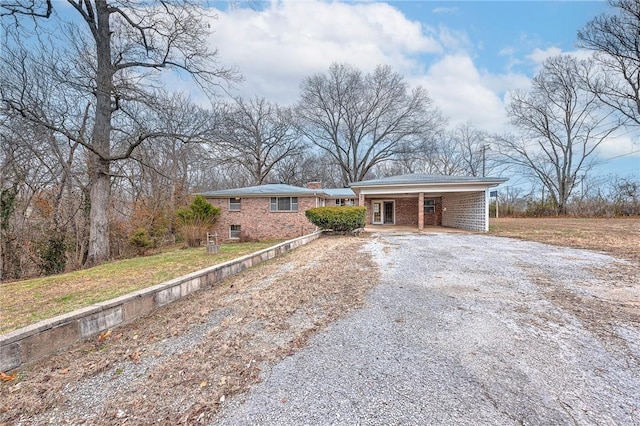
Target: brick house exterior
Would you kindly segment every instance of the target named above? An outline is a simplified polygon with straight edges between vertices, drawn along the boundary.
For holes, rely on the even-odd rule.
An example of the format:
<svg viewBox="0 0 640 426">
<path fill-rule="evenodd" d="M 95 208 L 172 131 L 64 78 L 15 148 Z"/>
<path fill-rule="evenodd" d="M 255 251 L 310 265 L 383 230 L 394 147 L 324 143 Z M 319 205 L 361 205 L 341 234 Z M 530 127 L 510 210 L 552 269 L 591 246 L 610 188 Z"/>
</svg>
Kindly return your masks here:
<svg viewBox="0 0 640 426">
<path fill-rule="evenodd" d="M 223 241 L 230 240 L 270 240 L 294 238 L 314 232 L 317 228 L 308 221 L 304 214 L 307 209 L 316 207 L 316 197 L 298 197 L 298 211 L 270 211 L 270 197 L 241 197 L 241 210 L 229 210 L 229 197 L 221 199 L 217 198 L 207 199 L 211 204 L 221 209 L 221 213 L 213 231 L 217 233 L 219 240 Z M 237 238 L 231 236 L 232 225 L 240 226 L 240 234 Z"/>
<path fill-rule="evenodd" d="M 349 189 L 322 189 L 320 182 L 310 182 L 306 188 L 281 184 L 272 184 L 200 193 L 212 205 L 221 209 L 221 214 L 213 230 L 217 234 L 219 242 L 232 241 L 286 239 L 298 237 L 318 230 L 305 216 L 305 211 L 313 207 L 355 204 L 355 194 Z"/>
<path fill-rule="evenodd" d="M 387 178 L 353 183 L 350 188 L 324 189 L 319 182 L 311 182 L 305 187 L 277 184 L 272 184 L 200 193 L 211 203 L 222 210 L 214 229 L 218 236 L 218 241 L 289 239 L 314 232 L 317 228 L 306 219 L 304 212 L 310 208 L 325 206 L 361 205 L 367 208 L 366 225 L 372 227 L 390 225 L 414 226 L 419 230 L 427 226 L 443 226 L 482 232 L 488 231 L 488 211 L 489 189 L 507 180 L 500 178 L 489 178 L 416 175 L 404 175 Z"/>
</svg>

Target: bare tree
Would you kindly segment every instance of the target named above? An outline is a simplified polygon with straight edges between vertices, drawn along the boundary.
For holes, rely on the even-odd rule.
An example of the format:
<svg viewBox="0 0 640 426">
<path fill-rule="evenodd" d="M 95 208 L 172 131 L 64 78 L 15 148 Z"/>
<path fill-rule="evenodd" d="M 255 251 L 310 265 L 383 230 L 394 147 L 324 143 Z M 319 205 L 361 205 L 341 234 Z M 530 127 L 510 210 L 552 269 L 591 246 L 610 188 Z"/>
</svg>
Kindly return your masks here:
<svg viewBox="0 0 640 426">
<path fill-rule="evenodd" d="M 155 2 L 140 2 L 133 0 L 67 0 L 69 7 L 65 13 L 75 13 L 70 22 L 63 22 L 54 10 L 61 6 L 52 0 L 37 2 L 29 0 L 16 0 L 0 4 L 3 28 L 7 36 L 0 72 L 3 82 L 0 92 L 0 98 L 5 107 L 28 120 L 62 135 L 84 147 L 87 151 L 90 201 L 90 223 L 87 266 L 109 258 L 109 207 L 112 167 L 114 162 L 128 158 L 144 142 L 167 134 L 147 127 L 134 116 L 141 103 L 152 107 L 161 69 L 171 69 L 191 75 L 201 87 L 208 90 L 223 81 L 234 80 L 235 74 L 219 66 L 216 60 L 216 52 L 208 49 L 209 20 L 197 1 L 179 0 L 159 0 Z M 54 18 L 57 22 L 39 26 L 38 20 Z M 171 135 L 177 139 L 192 135 Z M 63 36 L 65 43 L 59 41 Z"/>
<path fill-rule="evenodd" d="M 274 180 L 280 182 L 292 185 L 303 186 L 309 182 L 314 181 L 321 182 L 324 187 L 339 187 L 343 185 L 339 168 L 336 164 L 334 159 L 325 152 L 318 152 L 310 148 L 304 150 L 296 155 L 288 157 L 274 167 L 273 174 Z"/>
<path fill-rule="evenodd" d="M 224 106 L 219 113 L 219 124 L 216 129 L 214 141 L 214 147 L 221 161 L 226 164 L 232 164 L 239 166 L 247 172 L 251 178 L 253 186 L 264 183 L 278 164 L 301 153 L 304 148 L 294 122 L 292 112 L 290 108 L 281 107 L 262 98 L 256 98 L 248 102 L 238 97 L 233 104 Z"/>
<path fill-rule="evenodd" d="M 578 32 L 578 46 L 594 51 L 594 57 L 600 67 L 594 70 L 586 79 L 591 89 L 605 104 L 619 112 L 628 119 L 633 121 L 636 125 L 640 125 L 640 0 L 610 0 L 610 4 L 614 9 L 614 13 L 605 13 L 591 20 L 583 29 Z"/>
<path fill-rule="evenodd" d="M 378 164 L 396 158 L 399 154 L 413 152 L 426 139 L 428 134 L 437 130 L 443 125 L 444 120 L 423 88 L 410 89 L 402 76 L 393 72 L 389 66 L 378 66 L 372 74 L 365 74 L 350 65 L 342 64 L 333 64 L 327 73 L 310 76 L 303 82 L 301 98 L 297 110 L 300 120 L 301 130 L 307 139 L 334 158 L 342 172 L 343 185 L 361 180 Z"/>
<path fill-rule="evenodd" d="M 519 167 L 543 185 L 554 203 L 557 213 L 566 214 L 566 204 L 573 190 L 589 172 L 593 166 L 597 147 L 614 131 L 620 126 L 620 122 L 615 120 L 611 111 L 603 110 L 597 97 L 581 84 L 583 80 L 580 76 L 589 73 L 592 66 L 591 61 L 580 61 L 570 55 L 561 55 L 548 59 L 532 82 L 532 88 L 529 93 L 515 92 L 507 108 L 513 124 L 520 129 L 520 135 L 499 138 L 501 153 L 508 162 Z"/>
<path fill-rule="evenodd" d="M 451 132 L 453 141 L 459 156 L 462 170 L 462 174 L 469 176 L 485 176 L 496 168 L 496 162 L 491 150 L 491 138 L 488 133 L 475 127 L 469 122 L 459 125 Z"/>
<path fill-rule="evenodd" d="M 0 119 L 1 148 L 0 155 L 0 178 L 2 194 L 2 220 L 0 244 L 0 276 L 16 278 L 37 275 L 41 272 L 47 273 L 60 272 L 68 264 L 77 266 L 77 257 L 67 255 L 65 247 L 83 246 L 86 238 L 85 215 L 82 208 L 85 198 L 86 170 L 83 165 L 84 157 L 78 149 L 78 145 L 45 128 L 26 121 L 5 116 Z M 56 253 L 45 251 L 53 244 L 57 245 Z"/>
<path fill-rule="evenodd" d="M 496 168 L 495 154 L 490 150 L 491 138 L 487 132 L 478 129 L 469 122 L 458 125 L 454 128 L 434 134 L 432 140 L 425 141 L 413 151 L 399 154 L 394 160 L 393 165 L 386 164 L 376 168 L 379 173 L 386 176 L 403 173 L 421 173 L 442 175 L 479 176 L 489 173 Z"/>
<path fill-rule="evenodd" d="M 193 104 L 187 96 L 174 93 L 159 97 L 158 104 L 154 108 L 141 111 L 139 121 L 144 121 L 147 128 L 152 128 L 166 135 L 145 141 L 132 154 L 130 161 L 120 161 L 114 174 L 122 179 L 114 179 L 114 187 L 119 191 L 123 204 L 141 214 L 137 215 L 138 223 L 132 224 L 137 227 L 144 227 L 154 238 L 170 238 L 173 231 L 176 206 L 183 203 L 190 188 L 190 174 L 193 166 L 207 158 L 206 144 L 189 142 L 200 142 L 209 134 L 213 134 L 211 128 L 213 124 L 211 112 Z M 178 139 L 171 135 L 184 135 Z"/>
</svg>

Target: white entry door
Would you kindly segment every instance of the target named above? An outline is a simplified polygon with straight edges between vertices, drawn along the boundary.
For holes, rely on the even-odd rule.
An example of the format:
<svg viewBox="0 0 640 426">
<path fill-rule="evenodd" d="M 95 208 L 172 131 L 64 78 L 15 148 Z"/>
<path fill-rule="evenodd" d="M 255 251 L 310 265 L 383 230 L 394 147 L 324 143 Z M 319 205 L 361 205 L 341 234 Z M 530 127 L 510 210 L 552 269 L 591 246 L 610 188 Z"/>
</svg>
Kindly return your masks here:
<svg viewBox="0 0 640 426">
<path fill-rule="evenodd" d="M 374 224 L 381 224 L 383 223 L 382 214 L 382 207 L 383 203 L 381 202 L 375 202 L 375 200 L 372 204 L 373 213 L 372 222 Z"/>
<path fill-rule="evenodd" d="M 372 224 L 384 224 L 391 225 L 395 223 L 394 212 L 395 214 L 395 205 L 394 201 L 373 201 L 372 204 L 373 213 L 372 220 Z"/>
</svg>

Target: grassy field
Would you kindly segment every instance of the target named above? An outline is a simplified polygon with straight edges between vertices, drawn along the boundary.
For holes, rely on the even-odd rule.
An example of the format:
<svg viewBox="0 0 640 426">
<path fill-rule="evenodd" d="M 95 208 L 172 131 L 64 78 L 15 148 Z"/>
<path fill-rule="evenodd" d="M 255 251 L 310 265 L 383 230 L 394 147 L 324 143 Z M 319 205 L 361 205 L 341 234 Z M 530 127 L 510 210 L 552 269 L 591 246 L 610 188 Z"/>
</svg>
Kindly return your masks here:
<svg viewBox="0 0 640 426">
<path fill-rule="evenodd" d="M 219 263 L 271 246 L 276 242 L 224 244 L 219 255 L 207 255 L 205 248 L 176 250 L 156 255 L 111 262 L 92 268 L 48 277 L 0 284 L 0 334 L 67 312 L 116 297 Z M 504 218 L 490 220 L 490 235 L 518 238 L 552 244 L 607 252 L 618 257 L 640 263 L 640 218 L 628 219 L 523 218 Z"/>
<path fill-rule="evenodd" d="M 503 218 L 497 219 L 491 218 L 490 223 L 490 234 L 498 236 L 517 238 L 551 244 L 606 252 L 618 257 L 640 263 L 640 218 L 602 219 L 560 218 Z"/>
<path fill-rule="evenodd" d="M 210 255 L 206 253 L 206 248 L 179 249 L 155 255 L 110 262 L 88 269 L 46 277 L 0 284 L 0 293 L 2 301 L 0 305 L 0 334 L 49 318 L 116 297 L 190 273 L 273 245 L 278 242 L 272 242 L 230 244 L 222 245 L 218 254 Z"/>
</svg>

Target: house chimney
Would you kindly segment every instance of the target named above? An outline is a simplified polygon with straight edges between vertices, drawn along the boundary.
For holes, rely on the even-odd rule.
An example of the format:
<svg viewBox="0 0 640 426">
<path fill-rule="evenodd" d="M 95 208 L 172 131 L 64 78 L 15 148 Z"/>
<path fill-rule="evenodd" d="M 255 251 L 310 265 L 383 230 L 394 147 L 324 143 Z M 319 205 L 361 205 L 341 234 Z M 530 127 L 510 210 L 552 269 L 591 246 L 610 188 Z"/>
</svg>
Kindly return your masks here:
<svg viewBox="0 0 640 426">
<path fill-rule="evenodd" d="M 317 181 L 313 181 L 311 182 L 307 182 L 306 187 L 308 189 L 322 189 L 322 182 Z"/>
</svg>

